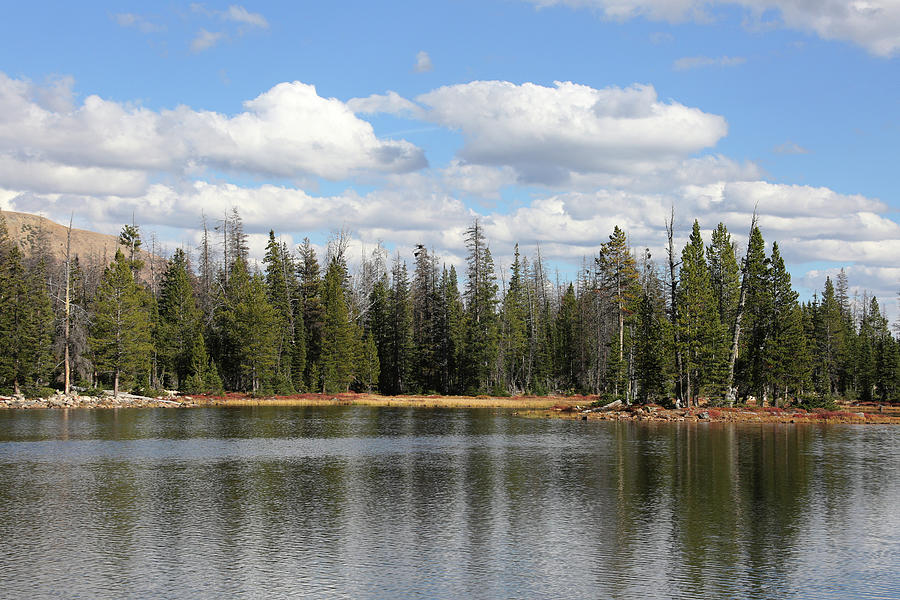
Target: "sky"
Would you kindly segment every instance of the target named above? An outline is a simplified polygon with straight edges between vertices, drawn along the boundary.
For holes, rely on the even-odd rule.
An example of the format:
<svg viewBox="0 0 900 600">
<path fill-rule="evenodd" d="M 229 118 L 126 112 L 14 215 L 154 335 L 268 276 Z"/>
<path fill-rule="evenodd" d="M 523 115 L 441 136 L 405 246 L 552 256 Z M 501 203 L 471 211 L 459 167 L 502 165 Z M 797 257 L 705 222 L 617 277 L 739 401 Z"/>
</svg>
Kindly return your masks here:
<svg viewBox="0 0 900 600">
<path fill-rule="evenodd" d="M 426 244 L 448 263 L 461 264 L 465 255 L 463 232 L 478 216 L 498 265 L 507 269 L 516 242 L 528 257 L 540 253 L 566 279 L 595 254 L 617 224 L 626 231 L 633 248 L 648 248 L 662 264 L 666 217 L 674 210 L 678 242 L 684 243 L 696 218 L 706 236 L 722 220 L 742 251 L 755 206 L 766 243 L 778 242 L 803 299 L 822 288 L 825 277 L 845 267 L 852 287 L 875 294 L 893 316 L 900 282 L 900 198 L 897 193 L 900 126 L 900 3 L 896 0 L 456 0 L 444 2 L 157 2 L 11 3 L 0 23 L 0 209 L 38 213 L 64 223 L 72 213 L 76 226 L 112 234 L 134 219 L 146 236 L 153 231 L 167 250 L 196 244 L 204 214 L 212 225 L 235 206 L 243 217 L 254 256 L 260 257 L 270 228 L 291 245 L 307 236 L 319 246 L 340 228 L 352 233 L 355 253 L 369 252 L 379 243 L 409 259 L 416 244 Z"/>
</svg>

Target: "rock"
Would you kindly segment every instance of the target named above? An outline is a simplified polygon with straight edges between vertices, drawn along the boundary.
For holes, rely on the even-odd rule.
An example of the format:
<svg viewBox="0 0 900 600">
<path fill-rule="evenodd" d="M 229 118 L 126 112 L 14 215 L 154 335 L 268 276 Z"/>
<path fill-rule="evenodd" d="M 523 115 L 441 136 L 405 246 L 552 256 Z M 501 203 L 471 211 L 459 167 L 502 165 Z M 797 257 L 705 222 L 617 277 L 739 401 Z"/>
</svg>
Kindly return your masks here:
<svg viewBox="0 0 900 600">
<path fill-rule="evenodd" d="M 623 403 L 620 399 L 615 401 L 601 407 L 600 408 L 601 411 L 611 411 L 619 408 L 623 406 Z"/>
<path fill-rule="evenodd" d="M 710 417 L 709 413 L 707 411 L 703 411 L 698 414 L 698 418 L 701 419 L 709 419 Z"/>
</svg>

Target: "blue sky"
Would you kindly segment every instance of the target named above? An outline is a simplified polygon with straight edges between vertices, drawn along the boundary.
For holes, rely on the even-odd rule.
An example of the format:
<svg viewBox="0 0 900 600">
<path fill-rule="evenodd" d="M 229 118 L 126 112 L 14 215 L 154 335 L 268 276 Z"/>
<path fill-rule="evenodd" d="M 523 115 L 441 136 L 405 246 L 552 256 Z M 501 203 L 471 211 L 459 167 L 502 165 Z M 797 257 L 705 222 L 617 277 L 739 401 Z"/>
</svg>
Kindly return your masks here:
<svg viewBox="0 0 900 600">
<path fill-rule="evenodd" d="M 323 242 L 331 230 L 346 226 L 366 249 L 380 241 L 405 253 L 414 243 L 427 243 L 450 262 L 464 256 L 461 232 L 476 214 L 484 220 L 495 253 L 504 261 L 517 240 L 530 255 L 539 242 L 544 255 L 567 274 L 604 241 L 615 223 L 627 228 L 634 247 L 662 248 L 665 216 L 673 205 L 684 238 L 694 217 L 707 231 L 723 219 L 741 244 L 752 208 L 758 202 L 764 238 L 779 241 L 798 284 L 808 293 L 838 267 L 849 269 L 851 283 L 893 300 L 900 285 L 896 141 L 900 135 L 900 8 L 893 0 L 837 1 L 567 0 L 458 2 L 211 3 L 16 3 L 6 8 L 0 32 L 0 208 L 38 212 L 60 220 L 73 209 L 81 226 L 114 232 L 135 213 L 137 221 L 172 246 L 195 240 L 201 212 L 213 216 L 236 204 L 258 246 L 270 226 L 294 243 L 306 235 Z"/>
</svg>

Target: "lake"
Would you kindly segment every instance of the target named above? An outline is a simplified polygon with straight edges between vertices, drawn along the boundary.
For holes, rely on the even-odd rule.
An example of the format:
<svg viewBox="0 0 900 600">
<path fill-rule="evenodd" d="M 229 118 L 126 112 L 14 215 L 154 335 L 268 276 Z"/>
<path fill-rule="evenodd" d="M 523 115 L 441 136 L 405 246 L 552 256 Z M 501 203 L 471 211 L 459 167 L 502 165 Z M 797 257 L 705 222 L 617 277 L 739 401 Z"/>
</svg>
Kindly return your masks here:
<svg viewBox="0 0 900 600">
<path fill-rule="evenodd" d="M 900 429 L 890 426 L 597 422 L 524 418 L 507 411 L 351 407 L 239 408 L 0 411 L 0 598 L 275 598 L 279 597 L 360 598 L 900 598 Z"/>
</svg>

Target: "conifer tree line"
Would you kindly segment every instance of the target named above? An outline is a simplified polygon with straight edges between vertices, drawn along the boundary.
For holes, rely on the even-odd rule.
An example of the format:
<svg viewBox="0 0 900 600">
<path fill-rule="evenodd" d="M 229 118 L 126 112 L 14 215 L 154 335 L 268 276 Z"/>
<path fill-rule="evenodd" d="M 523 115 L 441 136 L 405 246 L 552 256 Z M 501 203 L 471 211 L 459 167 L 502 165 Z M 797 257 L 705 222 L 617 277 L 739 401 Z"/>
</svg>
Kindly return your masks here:
<svg viewBox="0 0 900 600">
<path fill-rule="evenodd" d="M 553 282 L 539 248 L 528 258 L 516 247 L 511 265 L 502 272 L 496 267 L 482 224 L 476 219 L 465 232 L 466 262 L 463 275 L 421 243 L 411 257 L 391 256 L 379 245 L 350 270 L 347 233 L 336 234 L 320 258 L 308 238 L 294 249 L 270 233 L 263 263 L 251 262 L 241 217 L 235 209 L 211 229 L 204 220 L 199 248 L 175 251 L 165 264 L 148 270 L 141 259 L 141 231 L 135 224 L 123 227 L 117 252 L 107 264 L 86 266 L 74 255 L 59 263 L 39 249 L 26 258 L 9 236 L 0 214 L 0 393 L 36 394 L 49 387 L 77 386 L 145 391 L 173 388 L 188 393 L 219 393 L 226 389 L 265 395 L 310 392 L 376 391 L 385 394 L 600 394 L 629 403 L 668 402 L 690 405 L 705 397 L 712 403 L 841 397 L 866 401 L 892 401 L 900 389 L 900 349 L 876 297 L 851 297 L 844 270 L 809 301 L 799 302 L 777 242 L 767 248 L 755 219 L 743 257 L 722 222 L 705 241 L 695 220 L 687 245 L 677 249 L 670 221 L 667 259 L 659 266 L 648 250 L 634 251 L 624 231 L 616 226 L 595 256 L 585 260 L 573 282 Z"/>
</svg>

